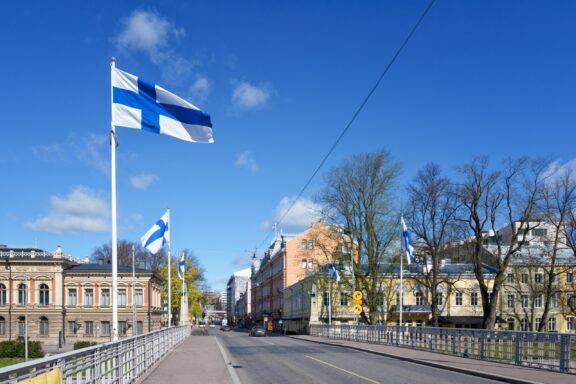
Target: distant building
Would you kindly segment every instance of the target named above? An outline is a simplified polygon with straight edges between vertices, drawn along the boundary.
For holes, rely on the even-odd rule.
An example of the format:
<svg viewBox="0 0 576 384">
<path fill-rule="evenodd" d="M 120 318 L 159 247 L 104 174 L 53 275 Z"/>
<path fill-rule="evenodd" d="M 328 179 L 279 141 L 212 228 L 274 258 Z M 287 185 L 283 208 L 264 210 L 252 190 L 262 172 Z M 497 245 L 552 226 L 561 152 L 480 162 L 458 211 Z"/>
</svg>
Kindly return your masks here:
<svg viewBox="0 0 576 384">
<path fill-rule="evenodd" d="M 246 294 L 247 289 L 247 285 L 250 279 L 251 271 L 250 267 L 240 271 L 234 272 L 227 282 L 226 299 L 226 307 L 227 318 L 230 324 L 234 325 L 237 324 L 239 317 L 239 310 L 237 302 L 240 300 L 241 296 Z M 242 308 L 241 312 L 245 312 Z"/>
<path fill-rule="evenodd" d="M 0 296 L 0 340 L 15 340 L 24 336 L 25 317 L 28 316 L 28 334 L 30 339 L 53 345 L 58 344 L 59 337 L 68 342 L 72 342 L 79 339 L 103 342 L 110 340 L 112 315 L 111 302 L 111 265 L 100 265 L 84 263 L 64 255 L 60 247 L 53 253 L 34 248 L 10 248 L 6 246 L 0 246 Z M 132 284 L 132 269 L 120 267 L 118 273 L 119 287 L 118 294 L 120 331 L 121 337 L 133 335 L 137 331 L 146 332 L 160 328 L 161 310 L 160 294 L 162 281 L 150 271 L 138 269 L 136 273 L 136 284 Z M 132 324 L 132 292 L 135 293 L 135 303 L 137 307 L 137 324 Z"/>
</svg>

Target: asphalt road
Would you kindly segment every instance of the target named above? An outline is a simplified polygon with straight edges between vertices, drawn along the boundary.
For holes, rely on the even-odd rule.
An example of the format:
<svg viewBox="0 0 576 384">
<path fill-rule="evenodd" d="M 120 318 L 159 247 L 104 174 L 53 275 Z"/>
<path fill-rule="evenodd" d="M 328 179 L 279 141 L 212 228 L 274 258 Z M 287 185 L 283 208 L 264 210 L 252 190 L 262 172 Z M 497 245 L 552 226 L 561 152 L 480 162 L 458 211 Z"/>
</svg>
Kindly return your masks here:
<svg viewBox="0 0 576 384">
<path fill-rule="evenodd" d="M 447 383 L 485 384 L 498 382 L 480 378 L 367 353 L 326 345 L 317 344 L 285 337 L 250 337 L 245 332 L 223 332 L 216 329 L 210 329 L 209 334 L 215 336 L 227 356 L 229 362 L 228 366 L 236 380 L 243 384 L 278 383 L 324 383 L 328 384 L 343 383 L 349 384 L 356 383 L 416 384 Z"/>
</svg>

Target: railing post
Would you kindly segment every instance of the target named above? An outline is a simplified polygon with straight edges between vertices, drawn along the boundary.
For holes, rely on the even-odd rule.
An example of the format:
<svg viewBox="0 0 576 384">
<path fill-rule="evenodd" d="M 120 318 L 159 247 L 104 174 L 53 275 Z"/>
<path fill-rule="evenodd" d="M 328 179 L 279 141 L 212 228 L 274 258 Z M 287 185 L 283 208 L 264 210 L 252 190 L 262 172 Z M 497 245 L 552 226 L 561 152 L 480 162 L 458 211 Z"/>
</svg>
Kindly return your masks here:
<svg viewBox="0 0 576 384">
<path fill-rule="evenodd" d="M 560 372 L 569 372 L 570 368 L 570 335 L 562 334 L 564 335 L 560 335 Z"/>
<path fill-rule="evenodd" d="M 522 365 L 523 347 L 524 343 L 523 342 L 523 337 L 524 333 L 516 332 L 515 343 L 515 364 L 518 365 Z"/>
<path fill-rule="evenodd" d="M 487 335 L 487 331 L 482 331 L 481 335 L 480 348 L 480 356 L 481 360 L 485 360 L 486 358 L 486 351 Z"/>
</svg>

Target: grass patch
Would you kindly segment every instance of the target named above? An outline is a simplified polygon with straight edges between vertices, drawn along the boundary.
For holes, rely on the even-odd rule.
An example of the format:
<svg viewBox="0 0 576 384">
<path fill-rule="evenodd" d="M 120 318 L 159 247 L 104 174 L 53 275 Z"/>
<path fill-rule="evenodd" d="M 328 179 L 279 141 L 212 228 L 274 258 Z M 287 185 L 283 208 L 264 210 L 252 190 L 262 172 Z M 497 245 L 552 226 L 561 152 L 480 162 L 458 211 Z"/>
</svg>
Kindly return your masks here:
<svg viewBox="0 0 576 384">
<path fill-rule="evenodd" d="M 19 363 L 24 362 L 24 358 L 20 358 L 16 357 L 17 358 L 10 358 L 6 357 L 4 358 L 0 358 L 0 368 L 15 364 Z"/>
</svg>

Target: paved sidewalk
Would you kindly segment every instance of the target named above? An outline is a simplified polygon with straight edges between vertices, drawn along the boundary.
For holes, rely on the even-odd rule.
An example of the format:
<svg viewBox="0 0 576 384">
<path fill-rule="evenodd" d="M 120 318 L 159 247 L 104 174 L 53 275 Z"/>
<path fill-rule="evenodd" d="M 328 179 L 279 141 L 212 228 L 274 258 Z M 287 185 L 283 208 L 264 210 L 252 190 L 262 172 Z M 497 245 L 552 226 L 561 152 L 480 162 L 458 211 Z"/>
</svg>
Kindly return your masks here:
<svg viewBox="0 0 576 384">
<path fill-rule="evenodd" d="M 232 379 L 222 354 L 214 336 L 190 336 L 164 359 L 160 363 L 142 382 L 146 384 L 184 383 L 191 384 L 222 384 L 233 383 Z"/>
<path fill-rule="evenodd" d="M 527 384 L 541 383 L 546 384 L 564 384 L 576 382 L 576 375 L 559 373 L 538 369 L 498 363 L 468 358 L 464 358 L 436 353 L 422 351 L 399 347 L 340 340 L 334 340 L 318 337 L 303 335 L 291 336 L 296 339 L 325 344 L 329 344 L 347 348 L 369 352 L 402 360 L 411 361 L 420 364 L 454 371 L 510 383 Z"/>
</svg>

